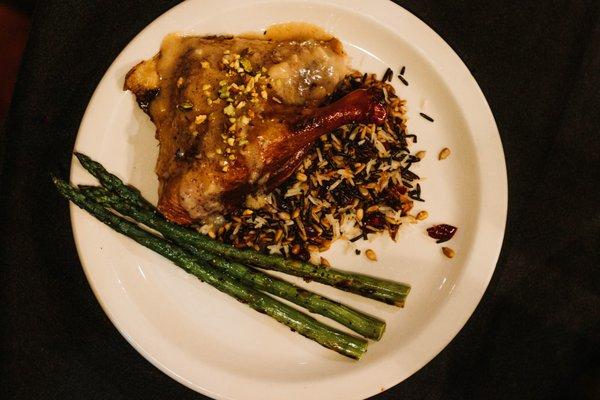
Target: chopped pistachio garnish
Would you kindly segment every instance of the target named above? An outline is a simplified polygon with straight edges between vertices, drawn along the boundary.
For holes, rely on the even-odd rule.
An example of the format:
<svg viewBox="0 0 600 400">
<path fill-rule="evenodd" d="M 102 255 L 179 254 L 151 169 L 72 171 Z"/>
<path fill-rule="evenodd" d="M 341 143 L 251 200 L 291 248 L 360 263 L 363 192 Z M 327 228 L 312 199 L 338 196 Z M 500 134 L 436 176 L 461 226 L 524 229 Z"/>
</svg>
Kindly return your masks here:
<svg viewBox="0 0 600 400">
<path fill-rule="evenodd" d="M 207 90 L 211 88 L 211 84 L 205 84 L 202 86 L 202 90 Z"/>
<path fill-rule="evenodd" d="M 239 109 L 243 108 L 246 104 L 246 102 L 244 101 L 240 101 L 236 107 L 238 109 Z"/>
<path fill-rule="evenodd" d="M 207 61 L 201 61 L 201 64 L 202 68 L 207 69 L 211 68 L 210 67 L 210 63 Z"/>
<path fill-rule="evenodd" d="M 227 140 L 227 143 L 231 146 L 233 146 L 235 143 L 235 138 L 231 137 L 230 136 Z"/>
<path fill-rule="evenodd" d="M 235 109 L 232 104 L 230 104 L 223 109 L 224 114 L 228 115 L 229 116 L 235 116 Z"/>
<path fill-rule="evenodd" d="M 223 153 L 222 149 L 218 148 L 217 147 L 216 152 L 217 154 L 221 155 Z"/>
<path fill-rule="evenodd" d="M 219 90 L 219 97 L 223 99 L 227 99 L 230 97 L 230 93 L 229 88 L 228 86 L 222 86 Z"/>
<path fill-rule="evenodd" d="M 179 88 L 183 85 L 184 81 L 183 77 L 179 77 L 176 83 L 178 88 Z"/>
<path fill-rule="evenodd" d="M 193 109 L 194 105 L 189 101 L 184 101 L 184 102 L 178 105 L 177 108 L 181 111 L 189 111 Z"/>
<path fill-rule="evenodd" d="M 261 96 L 263 99 L 267 99 L 268 97 L 267 91 L 266 90 L 262 90 L 261 92 Z"/>
<path fill-rule="evenodd" d="M 207 117 L 208 116 L 201 114 L 203 115 L 200 115 L 196 116 L 195 121 L 195 123 L 199 125 L 206 121 Z"/>
<path fill-rule="evenodd" d="M 250 119 L 249 117 L 244 115 L 245 116 L 242 116 L 239 120 L 240 124 L 244 125 L 248 125 L 250 121 Z"/>
<path fill-rule="evenodd" d="M 253 78 L 251 78 L 246 85 L 245 90 L 243 90 L 247 93 L 250 92 L 254 89 L 255 79 Z"/>
<path fill-rule="evenodd" d="M 250 61 L 246 58 L 242 58 L 240 61 L 240 63 L 241 65 L 244 70 L 245 71 L 249 73 L 252 69 L 252 65 Z"/>
</svg>

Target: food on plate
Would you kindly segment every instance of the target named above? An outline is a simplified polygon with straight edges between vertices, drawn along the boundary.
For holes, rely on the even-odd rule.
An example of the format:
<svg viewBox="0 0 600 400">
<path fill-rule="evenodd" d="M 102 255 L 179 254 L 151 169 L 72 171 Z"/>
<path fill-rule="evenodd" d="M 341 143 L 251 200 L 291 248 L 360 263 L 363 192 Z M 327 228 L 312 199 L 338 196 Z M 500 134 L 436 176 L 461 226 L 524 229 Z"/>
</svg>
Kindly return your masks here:
<svg viewBox="0 0 600 400">
<path fill-rule="evenodd" d="M 126 203 L 118 202 L 94 188 L 84 188 L 85 194 L 97 201 L 156 230 L 165 236 L 179 243 L 192 252 L 197 252 L 196 248 L 216 254 L 237 262 L 301 277 L 307 280 L 312 280 L 386 303 L 402 307 L 410 289 L 408 285 L 351 272 L 317 266 L 307 263 L 278 256 L 240 249 L 211 239 L 195 231 L 169 223 L 156 214 L 153 206 L 146 201 L 136 189 L 126 185 L 117 177 L 107 172 L 103 166 L 82 154 L 76 153 L 77 157 L 86 170 L 99 180 L 104 187 L 126 201 Z M 126 208 L 128 203 L 137 209 L 134 213 L 131 208 Z"/>
<path fill-rule="evenodd" d="M 239 204 L 247 193 L 260 187 L 269 188 L 276 187 L 292 173 L 318 137 L 352 121 L 381 123 L 386 115 L 374 92 L 359 90 L 325 107 L 317 107 L 333 90 L 349 70 L 341 44 L 337 39 L 321 40 L 308 39 L 303 41 L 289 40 L 252 39 L 236 37 L 196 37 L 169 35 L 163 42 L 159 53 L 154 57 L 137 65 L 126 75 L 125 88 L 133 92 L 142 108 L 148 113 L 155 125 L 160 147 L 156 170 L 160 183 L 159 210 L 170 220 L 183 224 L 219 216 Z"/>
<path fill-rule="evenodd" d="M 53 181 L 60 194 L 115 230 L 164 256 L 186 271 L 262 313 L 266 314 L 304 336 L 347 357 L 358 359 L 366 352 L 368 342 L 328 326 L 264 293 L 268 292 L 340 323 L 367 338 L 380 340 L 385 328 L 385 323 L 376 318 L 280 279 L 269 276 L 253 268 L 272 269 L 318 280 L 323 283 L 392 304 L 402 305 L 410 289 L 407 285 L 331 268 L 326 268 L 286 259 L 282 257 L 241 250 L 213 240 L 193 230 L 174 224 L 159 216 L 153 206 L 143 198 L 138 190 L 125 184 L 117 177 L 107 172 L 103 166 L 84 155 L 77 153 L 77 157 L 85 168 L 98 179 L 102 187 L 85 186 L 75 187 L 55 177 Z M 135 223 L 143 224 L 160 232 L 162 238 L 140 227 Z M 132 218 L 136 223 L 124 218 Z"/>
<path fill-rule="evenodd" d="M 155 124 L 160 148 L 156 169 L 160 184 L 158 208 L 167 219 L 180 224 L 198 226 L 201 232 L 237 247 L 251 248 L 317 262 L 312 255 L 327 249 L 336 239 L 345 238 L 354 241 L 385 230 L 395 237 L 402 222 L 416 220 L 409 213 L 414 201 L 422 201 L 417 175 L 409 168 L 420 160 L 407 148 L 417 137 L 406 132 L 405 105 L 388 82 L 394 75 L 389 68 L 381 81 L 373 75 L 359 73 L 351 69 L 340 41 L 323 33 L 274 30 L 262 37 L 209 36 L 201 37 L 170 35 L 166 37 L 157 55 L 133 67 L 127 75 L 124 88 L 134 93 L 139 104 Z"/>
<path fill-rule="evenodd" d="M 439 161 L 440 160 L 443 160 L 449 157 L 451 153 L 450 149 L 448 148 L 443 148 L 440 152 L 438 156 Z"/>
<path fill-rule="evenodd" d="M 395 239 L 402 224 L 416 222 L 416 217 L 410 214 L 414 203 L 423 201 L 418 176 L 410 168 L 421 160 L 411 153 L 409 147 L 417 137 L 406 132 L 405 102 L 398 97 L 390 84 L 378 79 L 373 75 L 355 73 L 347 76 L 339 85 L 329 101 L 333 101 L 357 90 L 379 91 L 386 110 L 386 117 L 381 125 L 356 122 L 345 125 L 320 137 L 291 177 L 281 185 L 268 193 L 253 193 L 247 196 L 245 204 L 224 217 L 221 225 L 210 221 L 201 226 L 201 231 L 235 246 L 279 253 L 288 256 L 319 263 L 318 253 L 327 249 L 337 239 L 344 238 L 352 242 L 386 231 Z"/>
<path fill-rule="evenodd" d="M 384 321 L 263 271 L 270 270 L 314 281 L 387 304 L 403 307 L 411 287 L 405 284 L 332 267 L 325 258 L 316 261 L 313 255 L 328 248 L 335 239 L 344 238 L 353 242 L 373 233 L 388 232 L 394 239 L 401 224 L 427 219 L 426 210 L 410 216 L 415 201 L 422 201 L 419 176 L 410 170 L 426 153 L 411 154 L 409 146 L 418 139 L 406 131 L 405 102 L 398 97 L 390 83 L 395 73 L 388 68 L 382 78 L 352 70 L 339 40 L 318 30 L 291 30 L 281 26 L 262 36 L 166 36 L 157 55 L 133 67 L 127 74 L 124 87 L 134 93 L 138 103 L 154 123 L 160 148 L 156 168 L 159 181 L 159 201 L 156 207 L 142 197 L 140 192 L 82 153 L 75 153 L 82 166 L 98 180 L 101 186 L 74 186 L 55 177 L 53 182 L 62 195 L 110 227 L 158 253 L 196 277 L 314 341 L 345 356 L 358 359 L 367 351 L 367 339 L 380 340 L 385 330 Z M 277 299 L 282 299 L 341 324 L 361 337 L 340 331 Z M 429 233 L 440 240 L 454 233 L 440 225 Z M 373 249 L 365 250 L 366 259 L 377 262 L 378 256 Z"/>
<path fill-rule="evenodd" d="M 427 232 L 430 238 L 436 239 L 436 243 L 443 243 L 453 238 L 453 237 L 458 229 L 457 227 L 447 224 L 438 224 L 427 228 Z"/>
<path fill-rule="evenodd" d="M 137 242 L 153 250 L 167 258 L 183 269 L 219 290 L 230 295 L 239 301 L 248 304 L 251 308 L 268 315 L 285 325 L 322 345 L 348 357 L 358 359 L 367 351 L 367 341 L 332 328 L 301 312 L 249 286 L 239 284 L 235 278 L 211 268 L 207 267 L 196 258 L 181 248 L 157 237 L 140 228 L 136 225 L 112 213 L 97 202 L 89 201 L 81 191 L 65 182 L 55 178 L 55 185 L 61 194 L 75 203 L 115 230 L 130 237 Z"/>
<path fill-rule="evenodd" d="M 456 253 L 455 252 L 452 248 L 448 247 L 442 247 L 442 253 L 448 258 L 452 258 L 454 257 Z"/>
</svg>

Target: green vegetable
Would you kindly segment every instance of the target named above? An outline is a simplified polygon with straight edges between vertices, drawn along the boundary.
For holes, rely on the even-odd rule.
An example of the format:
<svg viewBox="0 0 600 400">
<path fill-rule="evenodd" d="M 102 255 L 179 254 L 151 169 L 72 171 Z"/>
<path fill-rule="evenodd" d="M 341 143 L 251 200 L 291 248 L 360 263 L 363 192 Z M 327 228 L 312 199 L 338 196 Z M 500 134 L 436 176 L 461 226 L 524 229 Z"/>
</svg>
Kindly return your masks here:
<svg viewBox="0 0 600 400">
<path fill-rule="evenodd" d="M 219 242 L 197 232 L 171 224 L 173 230 L 177 232 L 179 243 L 183 242 L 214 254 L 218 254 L 233 261 L 266 269 L 278 271 L 312 280 L 386 303 L 402 307 L 411 287 L 405 284 L 373 277 L 367 275 L 314 265 L 309 263 L 285 258 L 280 256 L 260 253 L 252 250 L 241 250 L 227 244 Z M 75 153 L 83 166 L 107 188 L 132 203 L 147 208 L 148 202 L 143 198 L 138 190 L 125 185 L 120 179 L 109 173 L 98 163 L 79 153 Z"/>
<path fill-rule="evenodd" d="M 123 215 L 134 219 L 157 231 L 167 238 L 175 242 L 195 256 L 202 262 L 208 262 L 219 268 L 230 275 L 256 288 L 286 299 L 313 312 L 335 320 L 365 337 L 376 340 L 380 339 L 385 329 L 385 322 L 322 296 L 238 263 L 228 261 L 195 246 L 191 246 L 185 238 L 190 229 L 172 224 L 154 212 L 138 208 L 129 204 L 123 199 L 101 187 L 82 187 L 82 191 L 85 196 L 105 206 L 113 209 Z"/>
<path fill-rule="evenodd" d="M 102 165 L 83 154 L 79 153 L 74 153 L 83 167 L 90 173 L 100 181 L 101 185 L 114 192 L 131 203 L 148 210 L 154 210 L 154 206 L 142 197 L 138 189 L 125 185 L 121 179 L 114 175 L 109 173 Z"/>
<path fill-rule="evenodd" d="M 82 192 L 54 176 L 53 181 L 61 195 L 68 199 L 110 227 L 167 258 L 183 269 L 219 290 L 228 294 L 258 311 L 266 314 L 304 336 L 324 346 L 350 358 L 358 359 L 367 351 L 367 341 L 347 334 L 330 327 L 299 311 L 263 293 L 242 284 L 228 275 L 198 263 L 195 258 L 181 248 L 155 236 L 147 232 L 135 225 L 113 214 L 101 205 L 85 197 Z"/>
</svg>

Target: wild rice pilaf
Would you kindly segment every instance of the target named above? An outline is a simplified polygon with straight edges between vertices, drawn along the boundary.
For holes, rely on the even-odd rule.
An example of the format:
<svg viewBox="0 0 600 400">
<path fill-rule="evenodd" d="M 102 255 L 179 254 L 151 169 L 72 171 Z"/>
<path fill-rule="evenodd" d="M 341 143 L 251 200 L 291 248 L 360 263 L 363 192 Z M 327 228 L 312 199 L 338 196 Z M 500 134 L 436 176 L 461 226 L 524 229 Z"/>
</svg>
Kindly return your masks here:
<svg viewBox="0 0 600 400">
<path fill-rule="evenodd" d="M 421 201 L 419 177 L 409 170 L 412 164 L 419 162 L 419 158 L 411 154 L 408 146 L 417 140 L 415 135 L 406 133 L 405 101 L 397 97 L 392 86 L 384 81 L 377 80 L 376 75 L 348 75 L 329 100 L 334 101 L 353 90 L 360 88 L 376 88 L 380 90 L 387 106 L 388 116 L 383 126 L 356 124 L 347 125 L 320 138 L 312 152 L 305 159 L 295 174 L 269 195 L 256 194 L 246 197 L 246 208 L 241 208 L 226 216 L 224 224 L 219 227 L 208 225 L 201 226 L 200 231 L 227 243 L 231 243 L 238 247 L 275 252 L 307 260 L 319 252 L 327 250 L 333 241 L 340 238 L 356 241 L 372 233 L 388 232 L 394 240 L 402 222 L 415 222 L 415 217 L 407 214 L 413 208 L 413 200 Z"/>
</svg>

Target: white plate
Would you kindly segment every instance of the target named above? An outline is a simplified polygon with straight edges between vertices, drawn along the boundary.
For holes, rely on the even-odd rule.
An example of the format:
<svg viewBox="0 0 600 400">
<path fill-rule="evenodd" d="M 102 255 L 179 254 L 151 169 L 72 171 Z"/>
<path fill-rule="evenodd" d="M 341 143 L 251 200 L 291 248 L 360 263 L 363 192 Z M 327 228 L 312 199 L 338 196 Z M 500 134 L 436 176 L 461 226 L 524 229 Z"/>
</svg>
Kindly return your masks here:
<svg viewBox="0 0 600 400">
<path fill-rule="evenodd" d="M 74 235 L 85 272 L 102 307 L 120 332 L 143 356 L 174 379 L 200 392 L 218 399 L 362 399 L 396 385 L 422 367 L 447 345 L 474 311 L 494 271 L 503 236 L 507 205 L 507 184 L 503 152 L 494 119 L 484 97 L 469 71 L 447 44 L 420 20 L 389 1 L 350 1 L 199 0 L 182 3 L 153 22 L 128 45 L 110 67 L 91 99 L 77 137 L 76 149 L 95 158 L 155 201 L 158 186 L 153 170 L 157 152 L 153 126 L 136 105 L 131 94 L 122 91 L 124 75 L 136 63 L 157 53 L 162 37 L 173 31 L 200 34 L 255 32 L 277 22 L 302 21 L 315 23 L 340 38 L 357 69 L 382 74 L 388 65 L 396 71 L 405 64 L 408 88 L 393 79 L 400 95 L 408 100 L 409 130 L 420 138 L 413 150 L 427 150 L 428 155 L 415 172 L 426 178 L 422 183 L 425 204 L 415 206 L 429 211 L 430 218 L 423 223 L 403 228 L 397 245 L 384 237 L 358 246 L 375 249 L 380 261 L 373 263 L 349 250 L 350 245 L 339 242 L 325 256 L 338 267 L 408 282 L 414 287 L 404 309 L 397 309 L 313 283 L 308 287 L 385 319 L 389 325 L 382 341 L 371 343 L 367 354 L 357 363 L 319 346 L 195 279 L 154 253 L 119 235 L 73 206 L 71 212 Z M 445 259 L 436 243 L 423 233 L 428 225 L 444 222 L 459 226 L 459 232 L 449 245 L 458 251 L 454 260 Z M 75 161 L 71 176 L 73 183 L 93 182 Z M 437 161 L 437 152 L 448 146 L 453 154 L 445 161 Z M 422 111 L 436 118 L 432 124 L 417 115 Z"/>
</svg>

